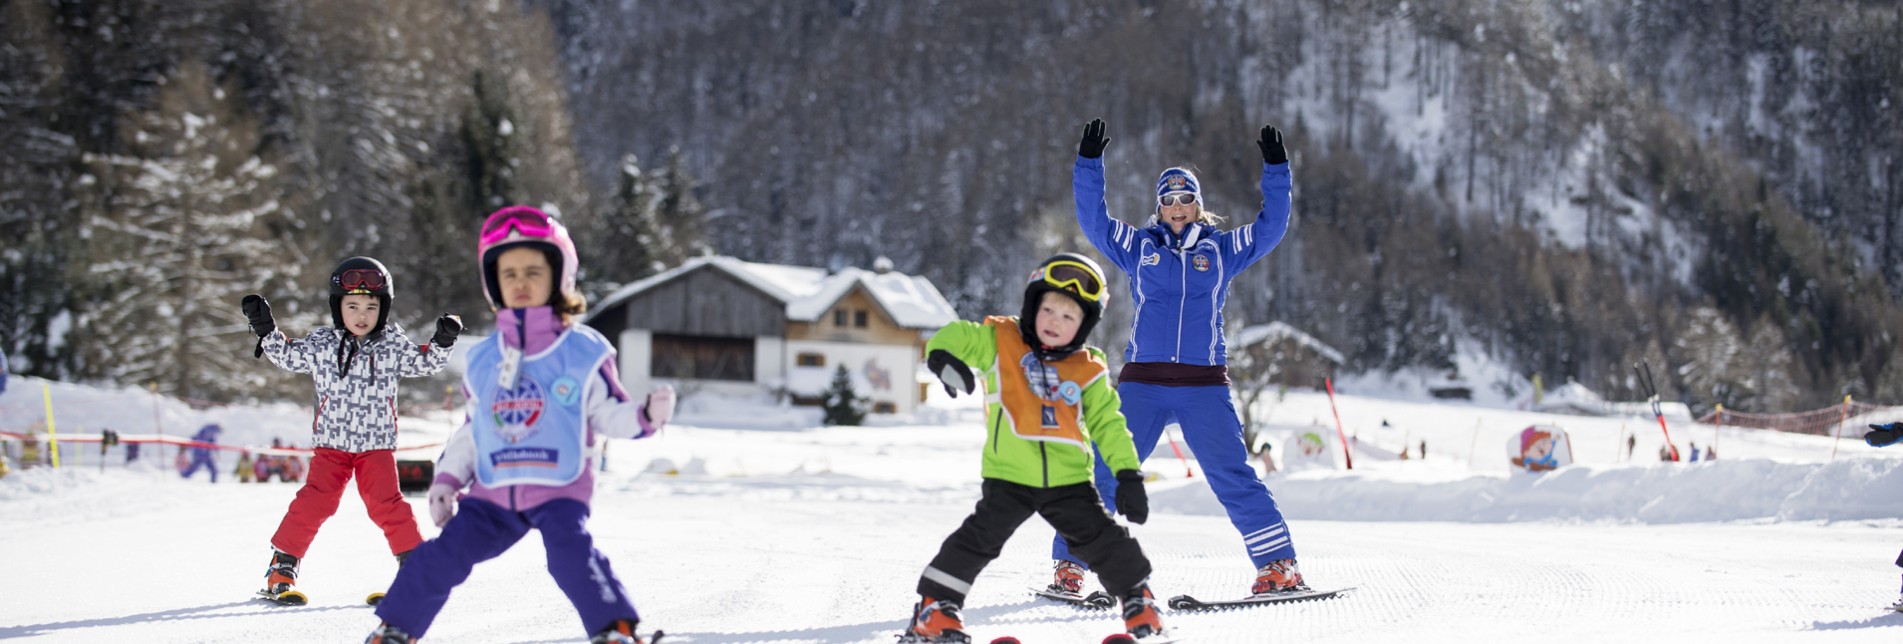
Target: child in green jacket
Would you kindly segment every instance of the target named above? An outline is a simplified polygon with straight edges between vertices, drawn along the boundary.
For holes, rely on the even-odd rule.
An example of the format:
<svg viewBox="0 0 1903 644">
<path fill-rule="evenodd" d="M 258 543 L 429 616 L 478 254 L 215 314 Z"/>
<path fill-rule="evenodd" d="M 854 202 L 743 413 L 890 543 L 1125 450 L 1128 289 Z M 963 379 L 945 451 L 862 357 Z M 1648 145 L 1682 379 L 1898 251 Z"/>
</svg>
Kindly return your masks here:
<svg viewBox="0 0 1903 644">
<path fill-rule="evenodd" d="M 1097 571 L 1106 589 L 1121 599 L 1127 631 L 1139 639 L 1162 632 L 1160 620 L 1147 580 L 1152 566 L 1128 531 L 1109 516 L 1093 485 L 1093 443 L 1118 479 L 1117 510 L 1135 524 L 1147 521 L 1148 505 L 1136 453 L 1101 351 L 1084 343 L 1101 316 L 1107 294 L 1102 270 L 1089 258 L 1064 252 L 1041 263 L 1029 278 L 1021 317 L 991 316 L 980 322 L 956 321 L 938 331 L 927 344 L 928 365 L 953 396 L 974 391 L 973 364 L 985 379 L 988 424 L 982 464 L 982 495 L 973 514 L 948 538 L 919 580 L 920 599 L 902 642 L 968 642 L 959 609 L 981 569 L 996 557 L 1018 526 L 1035 513 L 1043 517 L 1066 541 L 1073 552 Z"/>
</svg>

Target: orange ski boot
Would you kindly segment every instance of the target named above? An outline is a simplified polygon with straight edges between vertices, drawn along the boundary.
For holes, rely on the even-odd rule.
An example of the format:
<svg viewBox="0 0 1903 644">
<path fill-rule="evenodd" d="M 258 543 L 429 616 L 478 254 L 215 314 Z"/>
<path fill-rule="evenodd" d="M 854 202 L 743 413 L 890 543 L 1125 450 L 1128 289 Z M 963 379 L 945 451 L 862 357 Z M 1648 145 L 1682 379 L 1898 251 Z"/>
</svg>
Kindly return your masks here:
<svg viewBox="0 0 1903 644">
<path fill-rule="evenodd" d="M 1140 639 L 1149 637 L 1162 633 L 1163 629 L 1154 596 L 1148 586 L 1147 581 L 1140 584 L 1122 600 L 1123 614 L 1127 631 L 1131 637 Z"/>
<path fill-rule="evenodd" d="M 292 605 L 303 605 L 308 601 L 306 596 L 295 588 L 296 579 L 301 561 L 297 556 L 274 549 L 272 561 L 267 570 L 264 588 L 257 593 L 261 596 L 281 604 Z"/>
<path fill-rule="evenodd" d="M 900 642 L 929 643 L 970 643 L 970 638 L 964 631 L 961 610 L 957 602 L 946 600 L 939 600 L 923 595 L 915 607 L 914 616 Z"/>
<path fill-rule="evenodd" d="M 1310 590 L 1300 573 L 1295 559 L 1291 558 L 1272 561 L 1261 568 L 1251 590 L 1252 594 L 1257 596 L 1306 591 Z"/>
</svg>

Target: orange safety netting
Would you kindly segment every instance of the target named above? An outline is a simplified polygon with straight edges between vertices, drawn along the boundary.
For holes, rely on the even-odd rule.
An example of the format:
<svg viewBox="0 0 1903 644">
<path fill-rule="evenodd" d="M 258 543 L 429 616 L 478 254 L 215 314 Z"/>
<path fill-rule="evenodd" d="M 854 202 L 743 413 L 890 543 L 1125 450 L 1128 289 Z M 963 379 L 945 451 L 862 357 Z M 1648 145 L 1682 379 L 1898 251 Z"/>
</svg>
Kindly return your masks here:
<svg viewBox="0 0 1903 644">
<path fill-rule="evenodd" d="M 1847 403 L 1813 410 L 1789 413 L 1754 413 L 1731 410 L 1714 411 L 1696 419 L 1700 424 L 1766 429 L 1794 433 L 1828 436 L 1836 435 L 1841 423 L 1844 435 L 1861 436 L 1865 424 L 1893 422 L 1903 419 L 1903 407 L 1877 405 L 1853 400 Z"/>
</svg>

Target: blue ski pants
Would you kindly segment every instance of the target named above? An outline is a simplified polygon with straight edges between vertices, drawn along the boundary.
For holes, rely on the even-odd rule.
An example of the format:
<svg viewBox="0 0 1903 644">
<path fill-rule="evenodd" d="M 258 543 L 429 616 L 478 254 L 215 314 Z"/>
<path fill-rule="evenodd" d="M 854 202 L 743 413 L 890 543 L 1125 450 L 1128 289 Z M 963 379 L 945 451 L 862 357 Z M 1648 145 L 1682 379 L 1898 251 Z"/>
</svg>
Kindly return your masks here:
<svg viewBox="0 0 1903 644">
<path fill-rule="evenodd" d="M 1256 474 L 1243 443 L 1241 424 L 1231 399 L 1229 387 L 1223 385 L 1176 387 L 1122 381 L 1117 388 L 1140 461 L 1146 460 L 1155 449 L 1165 426 L 1174 419 L 1182 428 L 1183 436 L 1236 529 L 1240 532 L 1248 555 L 1257 569 L 1272 561 L 1297 557 L 1285 521 L 1270 491 Z M 1107 508 L 1114 510 L 1117 480 L 1099 455 L 1095 465 L 1095 485 Z M 1052 557 L 1085 565 L 1069 551 L 1061 536 L 1053 539 Z"/>
<path fill-rule="evenodd" d="M 533 529 L 539 530 L 547 552 L 548 570 L 579 613 L 585 633 L 593 634 L 620 618 L 638 622 L 638 616 L 624 588 L 614 574 L 607 558 L 595 549 L 585 525 L 590 507 L 572 499 L 556 499 L 522 512 L 514 512 L 482 500 L 464 498 L 457 513 L 437 538 L 422 543 L 410 554 L 375 612 L 381 619 L 421 639 L 446 602 L 452 589 L 467 579 L 477 563 L 498 557 Z"/>
</svg>

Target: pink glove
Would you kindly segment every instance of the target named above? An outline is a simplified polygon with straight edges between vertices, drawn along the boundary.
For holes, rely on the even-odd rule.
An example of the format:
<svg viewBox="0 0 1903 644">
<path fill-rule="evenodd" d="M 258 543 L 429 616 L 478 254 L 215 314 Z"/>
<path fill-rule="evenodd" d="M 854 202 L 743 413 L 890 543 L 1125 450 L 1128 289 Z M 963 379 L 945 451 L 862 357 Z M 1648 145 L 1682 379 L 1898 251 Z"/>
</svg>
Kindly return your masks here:
<svg viewBox="0 0 1903 644">
<path fill-rule="evenodd" d="M 456 513 L 456 502 L 460 489 L 443 482 L 437 482 L 432 485 L 428 493 L 428 501 L 430 512 L 436 526 L 441 529 Z"/>
<path fill-rule="evenodd" d="M 657 432 L 664 427 L 671 417 L 674 410 L 676 398 L 675 391 L 671 385 L 661 384 L 649 394 L 641 415 L 642 427 L 642 436 L 647 436 Z"/>
</svg>

